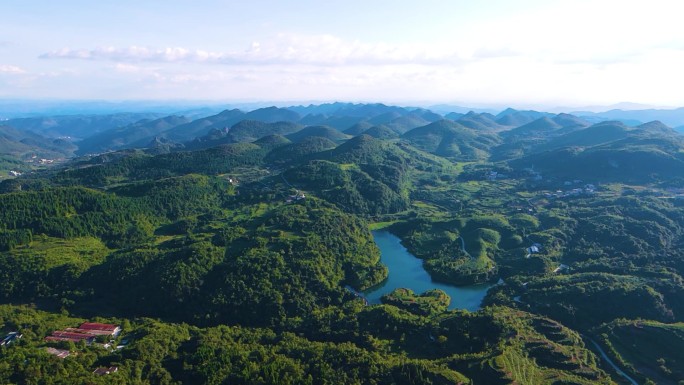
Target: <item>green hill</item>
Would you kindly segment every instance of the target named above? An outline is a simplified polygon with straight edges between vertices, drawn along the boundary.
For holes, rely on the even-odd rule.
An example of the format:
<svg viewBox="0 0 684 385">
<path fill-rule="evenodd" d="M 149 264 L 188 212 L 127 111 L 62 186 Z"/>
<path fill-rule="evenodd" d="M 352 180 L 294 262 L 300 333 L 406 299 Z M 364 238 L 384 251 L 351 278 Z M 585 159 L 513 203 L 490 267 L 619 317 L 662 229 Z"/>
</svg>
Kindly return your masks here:
<svg viewBox="0 0 684 385">
<path fill-rule="evenodd" d="M 325 126 L 309 126 L 286 136 L 288 139 L 294 142 L 301 141 L 306 138 L 315 136 L 316 137 L 322 137 L 328 139 L 332 141 L 342 141 L 350 138 L 351 137 L 333 128 Z"/>
<path fill-rule="evenodd" d="M 464 113 L 451 112 L 447 114 L 446 114 L 444 118 L 449 120 L 456 121 L 465 115 Z"/>
<path fill-rule="evenodd" d="M 341 131 L 343 131 L 358 123 L 365 121 L 365 117 L 351 116 L 332 116 L 327 119 L 318 123 L 320 125 L 324 125 L 332 127 Z"/>
<path fill-rule="evenodd" d="M 227 144 L 238 142 L 253 142 L 268 150 L 272 149 L 291 142 L 292 141 L 282 135 L 298 128 L 300 126 L 291 126 L 291 123 L 286 123 L 282 122 L 269 124 L 269 123 L 246 121 L 242 121 L 231 128 L 218 129 L 212 128 L 206 135 L 185 143 L 185 150 L 200 150 Z M 258 137 L 258 139 L 253 138 Z"/>
<path fill-rule="evenodd" d="M 403 162 L 407 157 L 402 150 L 390 143 L 376 139 L 368 135 L 363 134 L 353 138 L 338 146 L 328 154 L 321 155 L 342 163 L 355 163 L 359 164 L 374 163 L 379 163 L 389 159 L 399 162 Z"/>
<path fill-rule="evenodd" d="M 313 155 L 335 148 L 338 144 L 327 138 L 315 136 L 308 136 L 295 143 L 289 143 L 278 147 L 273 150 L 266 156 L 265 161 L 268 165 L 275 164 L 280 165 L 297 163 L 305 161 Z M 260 141 L 254 142 L 263 147 L 260 143 Z"/>
<path fill-rule="evenodd" d="M 325 124 L 323 123 L 331 117 L 326 114 L 308 114 L 301 118 L 298 122 L 299 123 L 307 126 L 314 125 L 318 125 Z"/>
<path fill-rule="evenodd" d="M 426 119 L 419 115 L 414 113 L 412 113 L 407 115 L 399 117 L 383 124 L 396 133 L 402 134 L 414 128 L 423 126 L 433 122 L 433 121 Z"/>
<path fill-rule="evenodd" d="M 533 118 L 527 115 L 521 114 L 515 113 L 509 114 L 497 119 L 496 121 L 498 124 L 503 126 L 518 127 L 528 123 L 534 120 Z"/>
<path fill-rule="evenodd" d="M 406 133 L 401 137 L 419 149 L 452 159 L 462 161 L 485 159 L 488 155 L 489 150 L 501 141 L 496 135 L 485 133 L 476 132 L 455 122 L 447 120 L 443 120 L 421 127 L 416 128 Z"/>
<path fill-rule="evenodd" d="M 98 134 L 90 136 L 82 141 L 78 142 L 78 154 L 97 153 L 127 148 L 144 147 L 149 143 L 151 139 L 174 127 L 189 123 L 189 119 L 179 116 L 170 116 L 154 120 L 143 120 L 126 126 L 108 130 Z"/>
<path fill-rule="evenodd" d="M 404 210 L 408 205 L 408 176 L 406 170 L 408 156 L 396 146 L 366 135 L 361 135 L 351 139 L 331 150 L 321 153 L 313 160 L 286 172 L 287 179 L 309 191 L 315 191 L 324 198 L 347 210 L 363 214 L 370 214 L 394 212 Z"/>
<path fill-rule="evenodd" d="M 424 119 L 430 122 L 434 122 L 445 118 L 443 116 L 439 114 L 426 109 L 415 109 L 411 111 L 412 114 L 417 115 L 423 119 Z"/>
<path fill-rule="evenodd" d="M 510 130 L 505 131 L 501 133 L 502 137 L 512 140 L 518 139 L 519 140 L 523 140 L 532 137 L 547 137 L 552 135 L 551 133 L 560 129 L 564 126 L 555 122 L 552 118 L 547 117 L 543 117 Z"/>
<path fill-rule="evenodd" d="M 613 121 L 604 122 L 557 137 L 550 140 L 539 149 L 546 150 L 570 146 L 581 147 L 593 146 L 608 143 L 617 140 L 626 138 L 633 128 L 627 126 L 620 122 Z"/>
<path fill-rule="evenodd" d="M 268 135 L 272 135 L 276 134 L 281 135 L 286 135 L 297 132 L 303 128 L 301 125 L 295 123 L 282 121 L 271 123 L 266 123 L 261 121 L 247 120 L 242 120 L 231 127 L 226 136 L 230 142 L 252 142 Z"/>
<path fill-rule="evenodd" d="M 181 151 L 155 155 L 146 154 L 139 151 L 129 151 L 105 154 L 74 165 L 70 168 L 54 171 L 51 181 L 59 185 L 84 185 L 92 187 L 104 187 L 124 181 L 136 181 L 177 176 L 193 173 L 201 173 L 211 175 L 219 174 L 228 172 L 239 166 L 256 165 L 261 163 L 267 151 L 258 145 L 251 143 L 232 143 L 195 151 Z"/>
<path fill-rule="evenodd" d="M 262 108 L 248 112 L 243 119 L 260 121 L 268 123 L 284 122 L 298 122 L 302 117 L 296 112 L 285 108 L 271 107 L 266 108 Z"/>
<path fill-rule="evenodd" d="M 129 125 L 142 120 L 153 120 L 165 116 L 157 113 L 116 113 L 114 114 L 101 114 L 49 116 L 12 119 L 3 123 L 23 131 L 31 131 L 43 136 L 52 138 L 63 137 L 67 137 L 75 140 L 82 139 L 112 129 Z"/>
<path fill-rule="evenodd" d="M 399 134 L 395 131 L 384 125 L 374 126 L 364 131 L 363 134 L 371 136 L 377 139 L 394 139 L 399 138 Z"/>
<path fill-rule="evenodd" d="M 344 130 L 344 133 L 352 136 L 356 136 L 361 134 L 368 129 L 374 126 L 370 123 L 366 121 L 361 121 L 357 123 L 348 128 L 349 129 Z"/>
<path fill-rule="evenodd" d="M 471 111 L 466 114 L 458 119 L 457 122 L 464 126 L 472 129 L 478 131 L 494 131 L 499 130 L 505 128 L 496 122 L 496 117 L 490 114 L 486 113 L 481 113 L 479 114 Z"/>
<path fill-rule="evenodd" d="M 542 117 L 547 116 L 551 114 L 530 110 L 525 111 L 521 111 L 510 108 L 508 108 L 495 116 L 495 122 L 503 126 L 518 127 L 527 124 Z"/>
<path fill-rule="evenodd" d="M 534 166 L 537 170 L 557 178 L 572 179 L 582 178 L 594 181 L 618 181 L 634 183 L 665 181 L 669 178 L 683 177 L 682 168 L 684 164 L 684 158 L 680 155 L 662 151 L 657 146 L 621 143 L 611 145 L 594 147 L 587 149 L 573 147 L 565 148 L 528 156 L 513 162 L 513 166 L 529 167 Z"/>
<path fill-rule="evenodd" d="M 212 128 L 220 130 L 232 126 L 241 120 L 245 119 L 245 115 L 241 110 L 234 109 L 232 110 L 226 110 L 218 114 L 194 120 L 192 122 L 175 127 L 168 130 L 163 133 L 165 137 L 175 142 L 182 142 L 189 141 L 207 134 Z"/>
<path fill-rule="evenodd" d="M 76 146 L 68 140 L 47 138 L 29 131 L 21 131 L 9 126 L 4 126 L 0 125 L 0 154 L 5 155 L 22 158 L 27 158 L 33 156 L 44 158 L 62 158 L 71 156 L 76 149 Z"/>
<path fill-rule="evenodd" d="M 396 119 L 403 117 L 404 115 L 403 113 L 397 110 L 393 110 L 379 115 L 374 116 L 367 121 L 374 125 L 385 124 L 390 122 Z"/>
<path fill-rule="evenodd" d="M 450 165 L 447 161 L 422 152 L 409 146 L 375 138 L 362 134 L 347 141 L 333 149 L 316 154 L 304 159 L 309 161 L 291 168 L 284 173 L 288 181 L 299 188 L 309 191 L 335 204 L 343 210 L 364 215 L 376 215 L 400 212 L 408 208 L 410 191 L 414 188 L 413 179 L 423 175 L 427 180 L 434 179 L 444 170 L 448 170 Z M 417 170 L 431 170 L 422 174 Z"/>
<path fill-rule="evenodd" d="M 563 178 L 590 178 L 616 181 L 617 180 L 639 183 L 683 176 L 681 171 L 684 158 L 681 154 L 684 147 L 684 139 L 673 130 L 651 125 L 635 129 L 616 122 L 606 122 L 554 138 L 537 146 L 536 152 L 513 162 L 514 166 L 529 167 L 533 165 L 539 170 Z"/>
<path fill-rule="evenodd" d="M 560 114 L 553 117 L 545 116 L 523 125 L 500 133 L 508 141 L 522 142 L 535 139 L 548 139 L 582 129 L 590 125 L 581 119 L 569 114 Z"/>
<path fill-rule="evenodd" d="M 187 150 L 199 150 L 217 146 L 230 143 L 231 141 L 227 134 L 229 128 L 217 129 L 219 128 L 211 128 L 207 134 L 196 138 L 191 141 L 185 142 L 183 146 Z"/>
<path fill-rule="evenodd" d="M 589 124 L 574 116 L 567 114 L 560 114 L 554 117 L 545 116 L 523 125 L 506 131 L 500 132 L 500 135 L 504 140 L 502 144 L 493 150 L 492 160 L 507 160 L 521 157 L 528 154 L 542 151 L 546 149 L 547 143 L 556 137 L 585 128 Z"/>
<path fill-rule="evenodd" d="M 281 135 L 275 134 L 272 135 L 268 135 L 261 138 L 254 142 L 254 143 L 267 150 L 271 150 L 293 143 L 289 139 Z"/>
<path fill-rule="evenodd" d="M 565 128 L 573 128 L 586 127 L 590 125 L 590 123 L 583 119 L 573 115 L 564 113 L 560 113 L 553 118 L 554 122 L 558 123 Z"/>
<path fill-rule="evenodd" d="M 0 126 L 0 153 L 10 155 L 21 155 L 31 151 L 31 146 L 21 142 L 24 136 L 24 134 L 8 126 Z"/>
<path fill-rule="evenodd" d="M 631 376 L 639 381 L 651 381 L 658 384 L 676 384 L 684 378 L 684 323 L 665 324 L 653 321 L 633 320 L 618 320 L 602 326 L 596 330 L 595 334 L 599 336 L 599 342 L 612 360 Z"/>
</svg>

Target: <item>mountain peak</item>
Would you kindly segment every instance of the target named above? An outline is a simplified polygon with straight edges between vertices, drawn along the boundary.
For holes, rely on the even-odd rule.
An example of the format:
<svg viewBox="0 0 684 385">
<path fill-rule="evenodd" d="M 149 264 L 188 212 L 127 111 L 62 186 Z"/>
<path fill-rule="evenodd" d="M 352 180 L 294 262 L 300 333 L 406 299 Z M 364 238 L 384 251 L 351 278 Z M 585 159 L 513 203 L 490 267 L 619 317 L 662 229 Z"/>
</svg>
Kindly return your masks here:
<svg viewBox="0 0 684 385">
<path fill-rule="evenodd" d="M 636 127 L 638 128 L 648 130 L 653 130 L 670 131 L 673 129 L 671 128 L 660 121 L 658 120 L 653 120 L 655 121 L 647 122 Z"/>
</svg>

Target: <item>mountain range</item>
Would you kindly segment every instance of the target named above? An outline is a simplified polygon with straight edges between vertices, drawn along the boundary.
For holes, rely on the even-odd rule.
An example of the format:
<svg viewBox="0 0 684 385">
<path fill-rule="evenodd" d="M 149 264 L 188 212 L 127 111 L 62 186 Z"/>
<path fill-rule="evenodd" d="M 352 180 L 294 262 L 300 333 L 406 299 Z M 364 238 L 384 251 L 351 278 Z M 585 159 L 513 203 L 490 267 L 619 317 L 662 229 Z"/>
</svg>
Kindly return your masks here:
<svg viewBox="0 0 684 385">
<path fill-rule="evenodd" d="M 608 111 L 610 117 L 619 115 L 626 119 L 595 122 L 600 115 L 593 113 L 581 114 L 553 113 L 508 108 L 497 113 L 468 111 L 464 113 L 455 111 L 442 115 L 426 109 L 376 104 L 330 103 L 328 104 L 286 107 L 267 107 L 245 112 L 237 109 L 227 109 L 218 113 L 193 119 L 187 116 L 131 113 L 23 118 L 4 121 L 1 152 L 15 160 L 30 153 L 38 153 L 53 158 L 102 153 L 128 149 L 147 149 L 153 153 L 199 150 L 234 143 L 251 143 L 270 136 L 282 137 L 292 147 L 284 158 L 291 159 L 293 154 L 314 153 L 302 147 L 311 146 L 319 151 L 362 134 L 381 140 L 400 141 L 423 151 L 455 161 L 504 161 L 521 167 L 530 166 L 556 174 L 569 176 L 591 162 L 607 163 L 600 175 L 625 175 L 629 169 L 638 179 L 642 173 L 636 165 L 630 166 L 632 158 L 668 167 L 679 165 L 677 149 L 682 145 L 677 131 L 658 121 L 636 124 L 627 119 L 666 113 L 658 110 L 630 111 Z M 658 144 L 670 149 L 665 152 L 658 150 Z M 678 111 L 667 112 L 675 117 Z"/>
<path fill-rule="evenodd" d="M 684 374 L 684 248 L 684 137 L 661 121 L 639 122 L 527 110 L 436 112 L 424 109 L 372 104 L 331 103 L 287 108 L 273 106 L 249 111 L 231 108 L 201 116 L 171 114 L 123 119 L 120 115 L 22 119 L 0 126 L 0 172 L 0 195 L 0 323 L 8 334 L 3 341 L 0 383 L 29 383 L 44 374 L 53 383 L 125 382 L 129 377 L 140 383 L 267 383 L 482 384 L 616 384 L 615 366 L 634 383 L 677 384 Z M 66 332 L 88 320 L 121 324 L 122 335 L 84 338 L 115 343 L 117 350 L 74 341 L 82 335 Z M 30 162 L 41 156 L 65 159 L 47 167 Z M 460 298 L 464 285 L 478 293 L 476 298 Z M 50 124 L 70 138 L 53 137 Z M 114 368 L 108 376 L 95 377 L 99 369 Z M 396 262 L 397 251 L 406 254 L 406 262 Z M 391 288 L 377 300 L 369 294 Z M 68 359 L 48 355 L 58 348 Z"/>
</svg>

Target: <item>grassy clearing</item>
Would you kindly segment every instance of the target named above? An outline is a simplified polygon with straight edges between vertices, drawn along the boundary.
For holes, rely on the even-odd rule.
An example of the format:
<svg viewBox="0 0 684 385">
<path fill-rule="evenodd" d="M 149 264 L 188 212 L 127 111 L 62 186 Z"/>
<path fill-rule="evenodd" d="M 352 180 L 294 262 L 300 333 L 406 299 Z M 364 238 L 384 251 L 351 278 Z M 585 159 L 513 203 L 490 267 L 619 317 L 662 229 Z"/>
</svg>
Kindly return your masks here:
<svg viewBox="0 0 684 385">
<path fill-rule="evenodd" d="M 54 267 L 66 264 L 71 264 L 89 266 L 95 265 L 100 263 L 104 260 L 105 256 L 111 252 L 101 241 L 93 237 L 84 237 L 69 239 L 56 238 L 45 236 L 36 236 L 29 246 L 15 249 L 9 252 L 19 258 L 39 256 L 44 259 L 46 268 L 50 269 Z"/>
<path fill-rule="evenodd" d="M 352 163 L 349 163 L 345 164 L 339 164 L 340 169 L 343 170 L 347 171 L 348 170 L 357 170 L 359 169 L 358 165 Z"/>
<path fill-rule="evenodd" d="M 391 221 L 387 221 L 370 223 L 368 227 L 372 231 L 384 229 L 389 227 L 394 224 L 400 222 L 397 220 L 393 220 Z"/>
</svg>

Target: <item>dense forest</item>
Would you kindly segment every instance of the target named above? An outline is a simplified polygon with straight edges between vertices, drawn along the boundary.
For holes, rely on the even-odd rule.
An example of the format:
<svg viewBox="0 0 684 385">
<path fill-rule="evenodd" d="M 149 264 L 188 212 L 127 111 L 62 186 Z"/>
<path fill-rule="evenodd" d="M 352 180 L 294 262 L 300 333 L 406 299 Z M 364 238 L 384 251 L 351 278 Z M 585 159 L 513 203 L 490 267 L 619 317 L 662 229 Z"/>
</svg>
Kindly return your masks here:
<svg viewBox="0 0 684 385">
<path fill-rule="evenodd" d="M 0 336 L 0 383 L 45 384 L 183 384 L 613 384 L 625 381 L 612 364 L 638 383 L 684 384 L 684 196 L 683 139 L 663 124 L 631 126 L 618 122 L 591 123 L 577 117 L 508 110 L 499 116 L 475 113 L 443 117 L 425 110 L 372 105 L 327 107 L 327 115 L 301 115 L 291 110 L 273 108 L 244 113 L 234 110 L 192 121 L 181 117 L 142 121 L 95 133 L 84 144 L 105 149 L 108 138 L 122 137 L 113 151 L 79 157 L 40 168 L 13 154 L 5 162 L 23 173 L 0 181 Z M 409 285 L 382 296 L 382 304 L 368 304 L 362 293 L 379 285 L 393 272 L 384 265 L 370 229 L 392 232 L 436 281 L 456 286 L 491 285 L 478 312 L 452 308 L 450 296 L 439 289 L 416 293 Z M 53 331 L 74 328 L 86 321 L 120 324 L 122 334 L 89 342 L 45 340 Z M 116 371 L 100 376 L 95 369 L 116 367 Z"/>
</svg>

